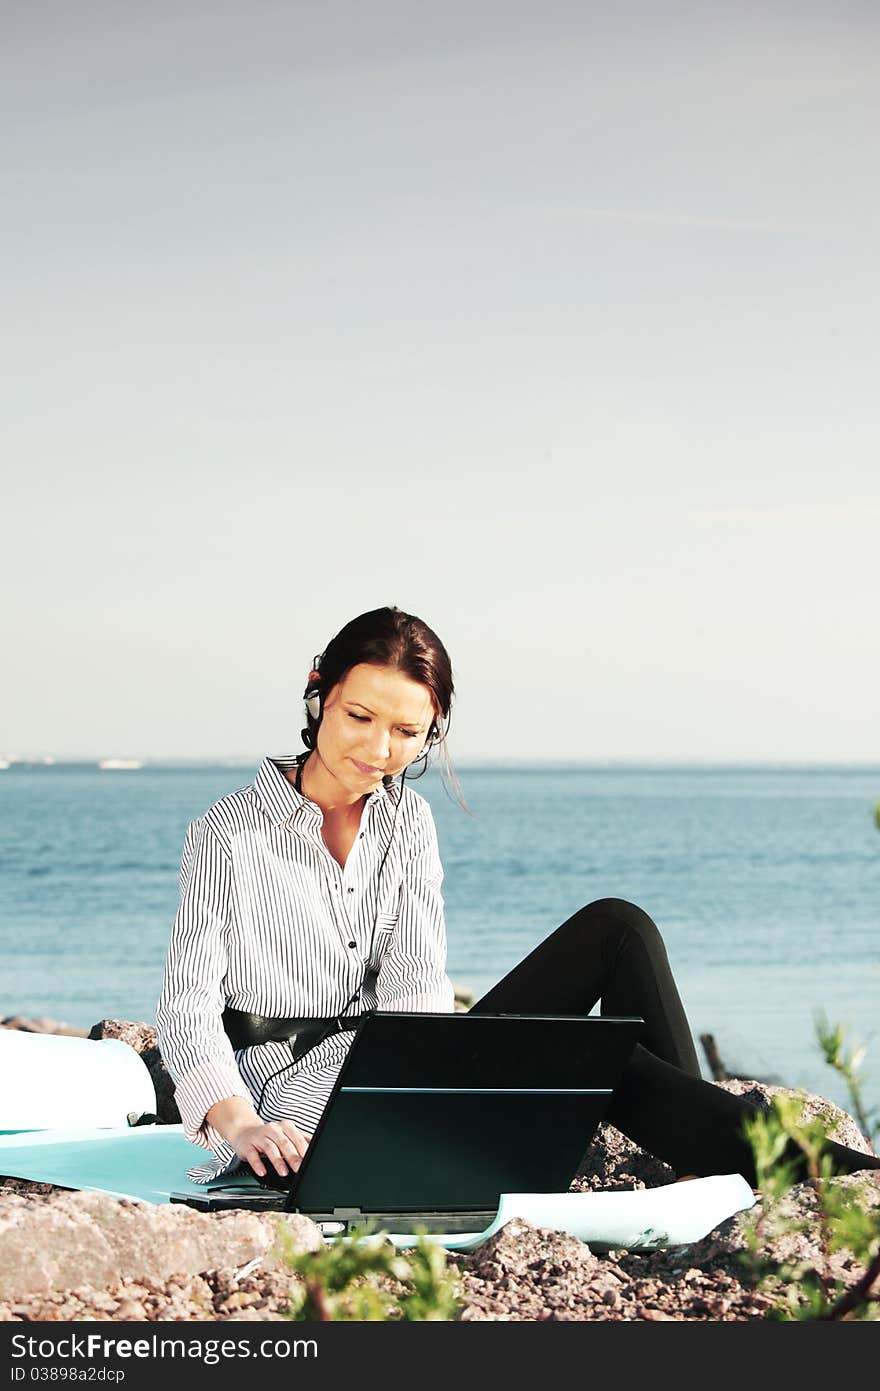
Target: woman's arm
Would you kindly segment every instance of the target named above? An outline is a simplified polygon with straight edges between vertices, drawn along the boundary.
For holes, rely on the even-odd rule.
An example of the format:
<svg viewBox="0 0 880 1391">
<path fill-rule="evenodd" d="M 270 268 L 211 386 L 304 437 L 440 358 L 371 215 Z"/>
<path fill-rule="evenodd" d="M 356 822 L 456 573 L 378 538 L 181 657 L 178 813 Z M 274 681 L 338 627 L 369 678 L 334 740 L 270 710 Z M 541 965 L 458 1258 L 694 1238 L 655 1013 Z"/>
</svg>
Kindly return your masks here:
<svg viewBox="0 0 880 1391">
<path fill-rule="evenodd" d="M 187 1139 L 209 1149 L 217 1149 L 218 1140 L 228 1138 L 206 1118 L 216 1102 L 233 1097 L 253 1108 L 248 1090 L 239 1073 L 231 1044 L 223 1029 L 221 1018 L 225 1002 L 223 988 L 227 967 L 226 934 L 229 922 L 230 868 L 228 853 L 204 817 L 192 822 L 186 834 L 180 874 L 180 901 L 171 936 L 155 1021 L 161 1055 L 175 1084 L 175 1095 Z"/>
<path fill-rule="evenodd" d="M 412 849 L 404 872 L 397 922 L 392 943 L 382 962 L 377 981 L 377 1008 L 385 1010 L 432 1012 L 452 1012 L 454 1008 L 454 991 L 446 972 L 446 934 L 443 897 L 441 891 L 443 872 L 433 817 L 428 803 L 420 797 L 416 803 L 419 814 L 413 834 Z"/>
<path fill-rule="evenodd" d="M 176 1086 L 175 1095 L 187 1139 L 215 1151 L 224 1140 L 262 1176 L 266 1172 L 264 1156 L 281 1175 L 298 1168 L 309 1139 L 289 1120 L 265 1123 L 258 1114 L 237 1067 L 234 1052 L 222 1025 L 227 960 L 226 933 L 229 927 L 230 867 L 228 854 L 208 822 L 203 817 L 189 825 L 181 866 L 181 900 L 173 928 L 157 1012 L 157 1031 L 161 1054 Z"/>
</svg>

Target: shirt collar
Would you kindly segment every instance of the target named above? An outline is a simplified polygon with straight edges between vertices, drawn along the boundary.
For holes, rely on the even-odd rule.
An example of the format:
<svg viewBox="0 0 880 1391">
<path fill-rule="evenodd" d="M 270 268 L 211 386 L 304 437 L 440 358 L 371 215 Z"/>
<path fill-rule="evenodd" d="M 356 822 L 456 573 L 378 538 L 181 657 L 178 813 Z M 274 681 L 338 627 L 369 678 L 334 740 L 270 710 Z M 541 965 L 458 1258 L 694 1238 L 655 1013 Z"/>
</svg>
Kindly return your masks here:
<svg viewBox="0 0 880 1391">
<path fill-rule="evenodd" d="M 285 824 L 294 817 L 319 821 L 323 820 L 323 813 L 317 805 L 298 791 L 286 775 L 287 771 L 295 769 L 297 762 L 296 755 L 282 755 L 273 757 L 266 756 L 260 763 L 254 784 L 254 791 L 258 802 L 274 824 Z M 400 786 L 394 783 L 389 789 L 381 785 L 367 795 L 367 807 L 371 810 L 375 804 L 387 801 L 395 803 L 400 795 Z"/>
</svg>

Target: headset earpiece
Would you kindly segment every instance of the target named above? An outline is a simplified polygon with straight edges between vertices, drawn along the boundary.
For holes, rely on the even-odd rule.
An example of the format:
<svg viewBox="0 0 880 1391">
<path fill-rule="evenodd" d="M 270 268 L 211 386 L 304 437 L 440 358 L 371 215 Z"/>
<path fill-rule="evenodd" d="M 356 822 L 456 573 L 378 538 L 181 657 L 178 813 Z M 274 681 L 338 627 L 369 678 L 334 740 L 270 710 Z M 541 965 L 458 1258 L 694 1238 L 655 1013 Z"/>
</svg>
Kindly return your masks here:
<svg viewBox="0 0 880 1391">
<path fill-rule="evenodd" d="M 432 725 L 427 737 L 425 744 L 419 756 L 427 758 L 430 753 L 441 741 L 441 734 L 437 725 Z"/>
<path fill-rule="evenodd" d="M 320 672 L 318 668 L 318 658 L 310 672 L 308 682 L 304 694 L 304 703 L 307 714 L 314 722 L 319 722 L 321 717 L 321 702 L 322 698 L 320 682 Z"/>
</svg>

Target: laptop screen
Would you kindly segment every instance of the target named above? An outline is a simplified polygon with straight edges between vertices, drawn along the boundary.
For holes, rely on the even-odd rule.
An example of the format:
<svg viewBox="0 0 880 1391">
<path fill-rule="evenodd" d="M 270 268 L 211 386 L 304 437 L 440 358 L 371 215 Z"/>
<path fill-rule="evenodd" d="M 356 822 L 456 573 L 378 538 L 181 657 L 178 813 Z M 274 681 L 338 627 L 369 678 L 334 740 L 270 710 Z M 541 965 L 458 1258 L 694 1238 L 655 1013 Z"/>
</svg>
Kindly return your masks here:
<svg viewBox="0 0 880 1391">
<path fill-rule="evenodd" d="M 641 1018 L 445 1014 L 435 1015 L 376 1012 L 362 1021 L 294 1183 L 293 1205 L 298 1211 L 431 1212 L 495 1209 L 501 1192 L 565 1192 L 609 1103 L 611 1092 L 643 1027 Z"/>
</svg>

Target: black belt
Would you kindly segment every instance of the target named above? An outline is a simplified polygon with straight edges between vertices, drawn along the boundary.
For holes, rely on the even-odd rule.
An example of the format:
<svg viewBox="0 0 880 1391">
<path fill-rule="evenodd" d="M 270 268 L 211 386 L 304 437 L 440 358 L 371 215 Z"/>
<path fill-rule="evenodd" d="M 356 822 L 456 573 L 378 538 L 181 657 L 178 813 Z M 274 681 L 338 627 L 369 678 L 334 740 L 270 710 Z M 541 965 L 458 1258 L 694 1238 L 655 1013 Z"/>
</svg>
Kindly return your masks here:
<svg viewBox="0 0 880 1391">
<path fill-rule="evenodd" d="M 322 1038 L 344 1031 L 354 1030 L 365 1016 L 360 1015 L 343 1018 L 336 1017 L 328 1018 L 273 1018 L 226 1007 L 222 1016 L 223 1027 L 234 1049 L 240 1049 L 268 1042 L 283 1042 L 296 1035 L 295 1055 L 312 1047 Z"/>
</svg>

